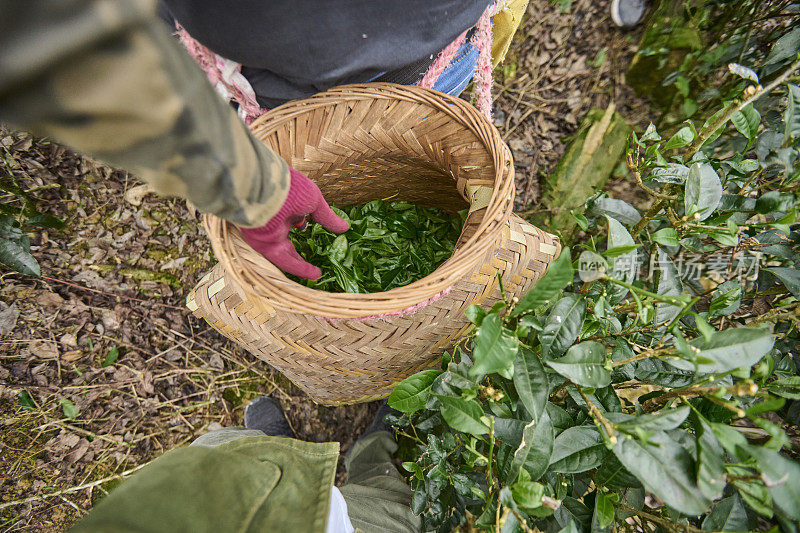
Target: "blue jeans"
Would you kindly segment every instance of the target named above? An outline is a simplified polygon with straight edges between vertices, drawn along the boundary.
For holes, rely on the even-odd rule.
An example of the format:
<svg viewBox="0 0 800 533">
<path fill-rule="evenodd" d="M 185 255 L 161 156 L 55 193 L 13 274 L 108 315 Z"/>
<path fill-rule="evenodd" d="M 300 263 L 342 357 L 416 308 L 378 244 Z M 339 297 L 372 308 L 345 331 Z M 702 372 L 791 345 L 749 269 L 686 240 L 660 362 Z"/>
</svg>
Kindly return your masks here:
<svg viewBox="0 0 800 533">
<path fill-rule="evenodd" d="M 448 66 L 442 73 L 434 85 L 434 89 L 457 97 L 466 87 L 472 79 L 476 70 L 478 55 L 478 50 L 469 40 L 461 45 L 455 57 Z"/>
<path fill-rule="evenodd" d="M 476 71 L 478 55 L 478 50 L 469 40 L 462 44 L 454 58 L 442 73 L 434 85 L 434 89 L 448 94 L 454 96 L 460 95 L 472 79 Z M 386 73 L 381 73 L 368 81 L 373 81 Z"/>
</svg>

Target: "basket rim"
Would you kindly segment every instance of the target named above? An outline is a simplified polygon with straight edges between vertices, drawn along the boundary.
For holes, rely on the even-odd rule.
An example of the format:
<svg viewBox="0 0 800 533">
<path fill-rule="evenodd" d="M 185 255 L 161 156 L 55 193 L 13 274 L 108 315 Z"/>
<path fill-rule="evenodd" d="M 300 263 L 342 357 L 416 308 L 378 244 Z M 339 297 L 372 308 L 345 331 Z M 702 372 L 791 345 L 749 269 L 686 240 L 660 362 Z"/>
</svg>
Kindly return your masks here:
<svg viewBox="0 0 800 533">
<path fill-rule="evenodd" d="M 514 195 L 513 164 L 511 154 L 495 126 L 472 105 L 460 99 L 431 89 L 387 83 L 365 83 L 339 86 L 305 99 L 288 102 L 267 112 L 251 124 L 251 133 L 261 140 L 278 129 L 285 123 L 313 110 L 351 100 L 390 99 L 413 102 L 445 113 L 454 121 L 471 131 L 483 145 L 494 164 L 494 181 L 490 200 L 473 234 L 458 245 L 451 256 L 429 275 L 407 285 L 378 293 L 333 293 L 310 288 L 293 281 L 247 244 L 235 226 L 213 215 L 204 215 L 204 223 L 215 254 L 227 273 L 244 292 L 268 299 L 272 307 L 330 318 L 351 318 L 400 313 L 440 297 L 475 266 L 496 243 L 512 212 Z"/>
</svg>

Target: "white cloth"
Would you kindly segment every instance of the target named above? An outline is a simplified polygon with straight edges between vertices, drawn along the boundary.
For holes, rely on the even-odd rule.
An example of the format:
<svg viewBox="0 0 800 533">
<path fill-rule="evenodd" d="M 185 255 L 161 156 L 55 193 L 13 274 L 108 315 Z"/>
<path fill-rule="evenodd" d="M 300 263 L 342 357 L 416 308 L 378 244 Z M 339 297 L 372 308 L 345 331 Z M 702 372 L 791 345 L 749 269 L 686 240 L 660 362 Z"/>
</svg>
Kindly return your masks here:
<svg viewBox="0 0 800 533">
<path fill-rule="evenodd" d="M 331 490 L 331 501 L 327 525 L 326 529 L 326 533 L 354 533 L 354 528 L 349 518 L 346 503 L 341 493 L 334 485 Z"/>
</svg>

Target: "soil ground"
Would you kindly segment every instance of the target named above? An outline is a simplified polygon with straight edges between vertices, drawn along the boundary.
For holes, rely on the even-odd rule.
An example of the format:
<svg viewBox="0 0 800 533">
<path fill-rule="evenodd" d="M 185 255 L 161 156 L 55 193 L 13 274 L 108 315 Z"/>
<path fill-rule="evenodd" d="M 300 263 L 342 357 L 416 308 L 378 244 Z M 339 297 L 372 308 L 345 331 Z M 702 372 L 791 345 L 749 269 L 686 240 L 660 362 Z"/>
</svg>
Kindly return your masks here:
<svg viewBox="0 0 800 533">
<path fill-rule="evenodd" d="M 66 229 L 43 231 L 33 239 L 32 250 L 43 268 L 41 279 L 0 271 L 0 313 L 13 306 L 19 314 L 9 333 L 0 339 L 0 531 L 61 531 L 85 514 L 95 502 L 115 486 L 123 474 L 211 429 L 242 424 L 244 404 L 259 394 L 271 394 L 280 400 L 299 438 L 312 441 L 340 441 L 343 454 L 373 417 L 377 403 L 332 408 L 319 406 L 279 374 L 190 315 L 183 305 L 186 293 L 213 264 L 210 247 L 195 213 L 182 201 L 141 194 L 134 176 L 97 164 L 49 141 L 1 130 L 2 168 L 36 191 L 40 209 L 67 220 Z M 522 210 L 538 204 L 543 178 L 553 169 L 582 118 L 592 106 L 605 108 L 612 99 L 629 122 L 641 125 L 649 108 L 624 87 L 624 75 L 639 35 L 618 30 L 611 23 L 606 2 L 576 1 L 565 14 L 547 0 L 533 0 L 503 72 L 496 75 L 495 123 L 513 150 L 517 173 L 517 208 Z"/>
</svg>

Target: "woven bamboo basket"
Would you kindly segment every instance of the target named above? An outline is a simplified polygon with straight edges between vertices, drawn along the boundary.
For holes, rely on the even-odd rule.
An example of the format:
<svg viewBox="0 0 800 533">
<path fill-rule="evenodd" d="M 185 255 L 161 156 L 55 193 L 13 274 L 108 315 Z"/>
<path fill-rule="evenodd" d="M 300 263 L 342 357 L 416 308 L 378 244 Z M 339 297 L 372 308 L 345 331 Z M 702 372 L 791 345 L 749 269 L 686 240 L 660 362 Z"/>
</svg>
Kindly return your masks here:
<svg viewBox="0 0 800 533">
<path fill-rule="evenodd" d="M 203 220 L 219 263 L 201 279 L 186 300 L 190 311 L 288 377 L 316 401 L 328 405 L 363 402 L 387 396 L 395 384 L 415 372 L 436 365 L 440 355 L 471 328 L 463 312 L 473 303 L 490 308 L 501 296 L 497 276 L 501 273 L 506 291 L 520 297 L 542 275 L 561 247 L 555 237 L 513 215 L 514 181 L 511 155 L 495 127 L 469 103 L 435 91 L 411 86 L 377 83 L 339 87 L 304 100 L 290 102 L 263 115 L 250 126 L 254 134 L 295 168 L 313 178 L 329 202 L 341 208 L 389 197 L 456 212 L 468 207 L 469 213 L 453 255 L 430 275 L 414 283 L 382 293 L 362 294 L 322 292 L 294 283 L 247 244 L 233 225 L 210 215 Z"/>
</svg>

